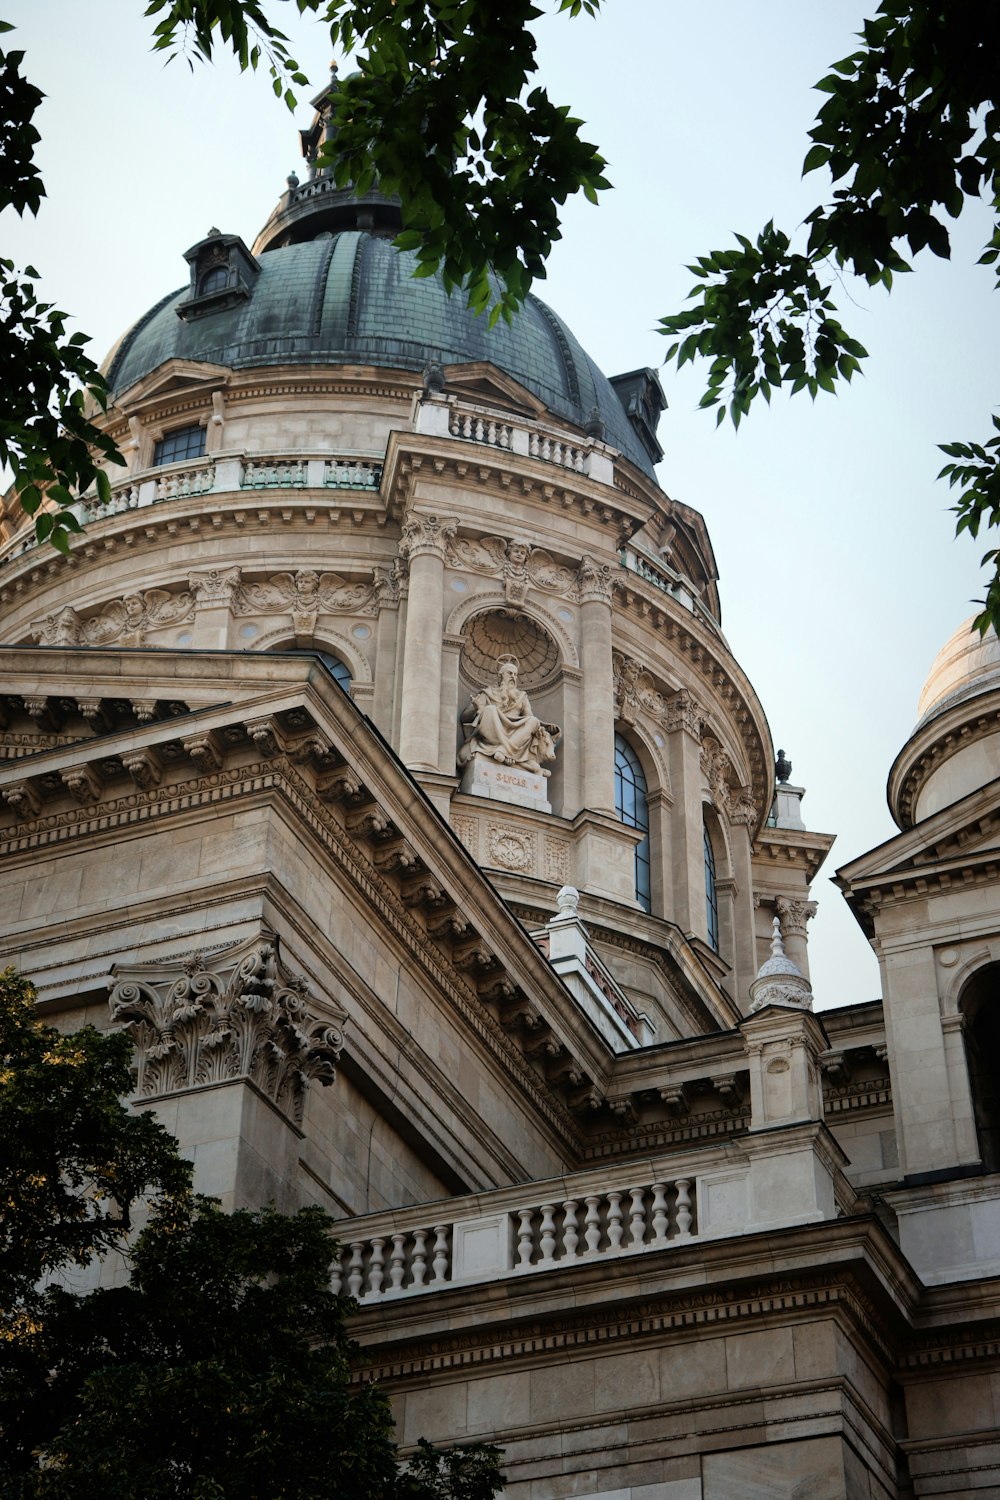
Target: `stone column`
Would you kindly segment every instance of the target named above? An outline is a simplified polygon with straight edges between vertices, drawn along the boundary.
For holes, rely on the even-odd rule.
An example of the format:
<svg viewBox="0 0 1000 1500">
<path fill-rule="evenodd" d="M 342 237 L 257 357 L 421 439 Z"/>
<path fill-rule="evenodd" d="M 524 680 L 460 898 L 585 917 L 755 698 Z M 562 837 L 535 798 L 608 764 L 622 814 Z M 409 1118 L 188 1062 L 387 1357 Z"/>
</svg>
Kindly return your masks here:
<svg viewBox="0 0 1000 1500">
<path fill-rule="evenodd" d="M 457 531 L 457 521 L 412 513 L 404 523 L 399 555 L 408 565 L 409 582 L 402 669 L 400 759 L 412 770 L 439 771 L 442 664 L 443 580 L 446 542 Z"/>
<path fill-rule="evenodd" d="M 730 800 L 730 833 L 734 876 L 738 889 L 733 911 L 733 934 L 734 938 L 733 965 L 735 972 L 734 994 L 741 996 L 746 993 L 755 974 L 757 961 L 756 950 L 755 918 L 753 902 L 752 835 L 757 818 L 757 807 L 748 791 L 738 793 Z M 790 950 L 790 955 L 808 978 L 808 971 L 798 960 L 795 953 Z"/>
<path fill-rule="evenodd" d="M 577 584 L 581 605 L 581 662 L 582 682 L 580 728 L 582 772 L 582 805 L 586 810 L 614 813 L 614 699 L 611 619 L 612 569 L 586 556 L 580 565 Z"/>
<path fill-rule="evenodd" d="M 815 915 L 817 907 L 814 901 L 791 899 L 778 896 L 775 902 L 775 908 L 780 922 L 785 951 L 805 976 L 809 977 L 807 950 L 807 922 Z"/>
<path fill-rule="evenodd" d="M 668 703 L 663 722 L 668 736 L 671 786 L 674 802 L 672 821 L 673 910 L 664 911 L 683 931 L 707 939 L 702 797 L 702 777 L 700 761 L 702 712 L 690 693 L 682 688 Z"/>
</svg>

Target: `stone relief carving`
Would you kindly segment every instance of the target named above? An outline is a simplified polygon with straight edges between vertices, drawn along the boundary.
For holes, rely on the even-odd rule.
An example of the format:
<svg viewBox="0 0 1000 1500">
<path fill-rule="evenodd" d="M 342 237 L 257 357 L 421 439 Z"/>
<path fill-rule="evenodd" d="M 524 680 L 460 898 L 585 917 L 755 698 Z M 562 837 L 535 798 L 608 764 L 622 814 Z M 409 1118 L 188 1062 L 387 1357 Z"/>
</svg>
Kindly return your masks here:
<svg viewBox="0 0 1000 1500">
<path fill-rule="evenodd" d="M 494 825 L 489 827 L 487 838 L 487 856 L 488 862 L 518 873 L 523 873 L 533 870 L 535 862 L 535 851 L 534 840 L 531 836 L 516 832 L 506 827 Z"/>
<path fill-rule="evenodd" d="M 657 721 L 664 721 L 668 708 L 668 700 L 656 689 L 653 677 L 641 663 L 621 653 L 613 652 L 614 709 L 615 717 L 632 724 L 640 713 L 646 713 Z"/>
<path fill-rule="evenodd" d="M 549 775 L 541 763 L 554 760 L 561 730 L 557 725 L 543 723 L 534 715 L 527 694 L 518 687 L 518 664 L 516 658 L 509 656 L 500 659 L 497 668 L 497 685 L 477 692 L 462 716 L 463 728 L 467 737 L 458 754 L 458 765 L 464 768 L 475 754 L 486 755 L 501 765 L 518 766 L 534 774 Z"/>
<path fill-rule="evenodd" d="M 115 642 L 126 647 L 142 646 L 149 631 L 184 622 L 194 617 L 195 595 L 189 590 L 173 594 L 160 588 L 128 594 L 105 604 L 99 613 L 84 619 L 69 607 L 32 624 L 31 633 L 38 644 L 61 644 L 99 646 Z"/>
<path fill-rule="evenodd" d="M 515 539 L 504 539 L 498 536 L 488 536 L 480 539 L 453 538 L 448 542 L 446 558 L 450 566 L 502 578 L 505 597 L 510 604 L 524 603 L 530 585 L 557 594 L 571 594 L 577 580 L 571 570 L 557 563 L 548 552 Z"/>
<path fill-rule="evenodd" d="M 376 583 L 350 583 L 339 574 L 331 572 L 321 574 L 312 570 L 300 570 L 294 573 L 279 573 L 260 583 L 241 583 L 232 594 L 232 613 L 237 616 L 282 613 L 291 613 L 296 633 L 309 634 L 313 631 L 319 614 L 346 611 L 357 612 L 371 608 L 376 597 Z"/>
<path fill-rule="evenodd" d="M 723 812 L 728 813 L 730 804 L 730 782 L 733 772 L 732 764 L 728 755 L 713 735 L 705 735 L 702 742 L 700 762 L 717 808 Z"/>
<path fill-rule="evenodd" d="M 110 1000 L 113 1021 L 128 1031 L 136 1045 L 137 1087 L 139 1098 L 155 1098 L 212 1083 L 249 1080 L 293 1123 L 301 1124 L 307 1085 L 314 1078 L 324 1086 L 333 1081 L 343 1042 L 341 1026 L 319 1020 L 308 1004 L 308 981 L 285 971 L 273 934 L 264 933 L 257 941 L 210 955 L 193 953 L 177 961 L 173 977 L 158 964 L 136 965 L 112 981 Z"/>
</svg>

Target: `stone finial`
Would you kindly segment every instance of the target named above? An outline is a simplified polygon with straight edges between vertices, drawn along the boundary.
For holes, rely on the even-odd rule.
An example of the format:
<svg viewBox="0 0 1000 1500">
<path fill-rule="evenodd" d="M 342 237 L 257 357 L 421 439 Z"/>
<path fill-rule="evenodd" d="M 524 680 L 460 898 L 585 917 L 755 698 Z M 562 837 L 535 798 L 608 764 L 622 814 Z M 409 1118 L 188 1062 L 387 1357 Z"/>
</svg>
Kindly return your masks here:
<svg viewBox="0 0 1000 1500">
<path fill-rule="evenodd" d="M 771 955 L 761 966 L 750 988 L 750 1014 L 772 1005 L 798 1010 L 812 1010 L 812 993 L 810 983 L 784 951 L 780 921 L 776 916 L 772 923 Z"/>
<path fill-rule="evenodd" d="M 775 776 L 777 781 L 783 784 L 788 782 L 791 776 L 793 767 L 791 761 L 787 758 L 783 749 L 779 749 L 775 765 Z"/>
<path fill-rule="evenodd" d="M 556 898 L 558 913 L 558 919 L 572 920 L 577 918 L 580 896 L 579 892 L 574 886 L 564 885 L 559 891 Z"/>
</svg>

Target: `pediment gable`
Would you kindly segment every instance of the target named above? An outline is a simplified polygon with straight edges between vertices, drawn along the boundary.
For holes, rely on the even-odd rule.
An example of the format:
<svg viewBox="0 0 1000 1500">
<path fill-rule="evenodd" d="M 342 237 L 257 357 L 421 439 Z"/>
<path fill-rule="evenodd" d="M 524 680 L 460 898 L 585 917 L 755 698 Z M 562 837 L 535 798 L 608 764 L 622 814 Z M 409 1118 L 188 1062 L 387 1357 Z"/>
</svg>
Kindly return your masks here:
<svg viewBox="0 0 1000 1500">
<path fill-rule="evenodd" d="M 232 376 L 232 370 L 226 366 L 171 357 L 125 391 L 118 399 L 116 404 L 128 413 L 135 413 L 165 397 L 177 394 L 187 394 L 200 389 L 208 394 L 226 385 Z"/>
<path fill-rule="evenodd" d="M 471 401 L 486 404 L 523 417 L 538 419 L 547 412 L 544 403 L 516 380 L 488 362 L 478 361 L 445 366 L 446 392 Z"/>
</svg>

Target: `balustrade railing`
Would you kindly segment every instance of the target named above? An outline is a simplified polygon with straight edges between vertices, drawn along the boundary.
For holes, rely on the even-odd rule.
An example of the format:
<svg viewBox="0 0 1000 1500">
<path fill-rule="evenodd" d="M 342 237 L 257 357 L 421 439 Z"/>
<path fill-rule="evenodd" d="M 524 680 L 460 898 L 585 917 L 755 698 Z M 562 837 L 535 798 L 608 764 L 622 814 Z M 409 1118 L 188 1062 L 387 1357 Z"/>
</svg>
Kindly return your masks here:
<svg viewBox="0 0 1000 1500">
<path fill-rule="evenodd" d="M 718 623 L 693 591 L 692 586 L 682 578 L 666 568 L 660 566 L 630 546 L 619 550 L 619 560 L 626 569 L 674 600 L 691 613 L 695 614 L 714 630 L 718 631 Z"/>
<path fill-rule="evenodd" d="M 531 457 L 570 469 L 577 473 L 583 474 L 587 472 L 586 452 L 582 449 L 545 433 L 530 430 L 528 450 Z"/>
<path fill-rule="evenodd" d="M 340 1262 L 333 1270 L 332 1287 L 365 1303 L 385 1297 L 434 1290 L 453 1283 L 490 1280 L 655 1251 L 693 1238 L 697 1233 L 696 1178 L 690 1176 L 587 1192 L 585 1183 L 573 1197 L 554 1193 L 549 1200 L 517 1207 L 502 1206 L 494 1213 L 472 1213 L 440 1222 L 407 1223 L 414 1211 L 388 1216 L 376 1233 L 353 1234 L 345 1225 Z M 485 1206 L 481 1197 L 475 1207 Z"/>
<path fill-rule="evenodd" d="M 232 454 L 215 456 L 199 463 L 188 460 L 177 465 L 157 467 L 112 483 L 112 497 L 106 505 L 97 504 L 92 494 L 72 507 L 84 525 L 162 502 L 213 493 L 227 493 L 235 489 L 250 490 L 319 488 L 377 492 L 382 480 L 382 465 L 367 458 L 291 455 L 241 457 Z M 34 529 L 27 527 L 0 547 L 0 566 L 35 547 Z"/>
<path fill-rule="evenodd" d="M 308 462 L 302 458 L 245 460 L 240 477 L 240 488 L 305 488 L 308 481 Z"/>
<path fill-rule="evenodd" d="M 508 423 L 474 411 L 464 410 L 456 407 L 451 409 L 449 416 L 449 431 L 451 436 L 488 445 L 509 451 L 512 447 L 513 427 Z"/>
</svg>

